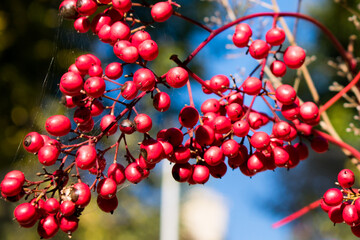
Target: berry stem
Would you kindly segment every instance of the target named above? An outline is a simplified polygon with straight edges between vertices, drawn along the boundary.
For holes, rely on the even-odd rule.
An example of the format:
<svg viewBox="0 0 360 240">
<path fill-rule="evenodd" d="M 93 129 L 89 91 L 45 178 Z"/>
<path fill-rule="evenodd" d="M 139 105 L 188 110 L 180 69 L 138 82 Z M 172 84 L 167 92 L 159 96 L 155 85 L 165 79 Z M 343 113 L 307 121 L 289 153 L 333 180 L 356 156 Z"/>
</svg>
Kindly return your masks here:
<svg viewBox="0 0 360 240">
<path fill-rule="evenodd" d="M 277 222 L 272 225 L 272 228 L 278 228 L 298 218 L 302 216 L 311 210 L 316 208 L 319 207 L 322 199 L 319 199 L 313 202 L 296 212 L 288 216 Z"/>
</svg>

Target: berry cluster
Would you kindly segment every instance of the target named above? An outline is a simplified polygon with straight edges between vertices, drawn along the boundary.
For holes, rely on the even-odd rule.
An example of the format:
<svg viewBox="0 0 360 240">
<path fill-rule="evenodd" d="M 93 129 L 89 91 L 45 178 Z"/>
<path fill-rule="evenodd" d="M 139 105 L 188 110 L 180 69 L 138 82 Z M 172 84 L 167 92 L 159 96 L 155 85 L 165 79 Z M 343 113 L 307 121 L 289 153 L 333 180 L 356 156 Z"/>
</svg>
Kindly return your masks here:
<svg viewBox="0 0 360 240">
<path fill-rule="evenodd" d="M 165 158 L 173 164 L 172 175 L 176 181 L 192 184 L 205 184 L 211 177 L 220 178 L 226 174 L 227 168 L 238 169 L 246 176 L 252 176 L 260 172 L 280 167 L 290 169 L 308 157 L 308 149 L 303 140 L 309 140 L 314 151 L 325 152 L 328 147 L 328 141 L 311 130 L 320 120 L 319 108 L 312 102 L 301 102 L 292 86 L 282 85 L 275 89 L 271 83 L 264 78 L 264 70 L 271 55 L 275 59 L 270 65 L 271 72 L 277 77 L 285 76 L 287 68 L 296 69 L 303 65 L 306 54 L 300 46 L 290 46 L 282 51 L 285 34 L 283 30 L 276 26 L 276 17 L 272 28 L 266 32 L 266 41 L 260 39 L 252 40 L 252 28 L 246 23 L 237 24 L 232 43 L 239 48 L 246 48 L 251 57 L 261 62 L 241 84 L 234 78 L 219 74 L 205 81 L 193 73 L 186 65 L 174 56 L 172 58 L 178 65 L 159 75 L 146 64 L 158 57 L 159 47 L 145 29 L 155 22 L 164 22 L 173 15 L 173 6 L 179 6 L 170 0 L 150 5 L 124 0 L 64 0 L 60 6 L 60 14 L 67 19 L 74 19 L 74 29 L 82 33 L 91 29 L 103 42 L 113 46 L 114 53 L 121 61 L 103 65 L 100 59 L 92 54 L 80 55 L 60 79 L 59 88 L 63 95 L 63 103 L 68 109 L 75 108 L 72 117 L 57 115 L 49 117 L 45 124 L 46 134 L 31 132 L 24 138 L 23 145 L 26 151 L 36 154 L 40 163 L 45 167 L 54 165 L 59 168 L 53 173 L 46 172 L 37 174 L 43 179 L 34 182 L 26 179 L 23 173 L 16 170 L 9 172 L 1 183 L 1 194 L 6 200 L 17 201 L 24 197 L 28 201 L 17 206 L 14 212 L 15 218 L 22 227 L 31 227 L 38 222 L 38 233 L 43 238 L 51 238 L 60 229 L 70 235 L 77 229 L 80 214 L 90 201 L 92 191 L 97 191 L 97 205 L 105 212 L 113 212 L 119 204 L 116 195 L 118 186 L 127 181 L 135 184 L 147 178 L 154 167 Z M 183 107 L 178 114 L 178 125 L 162 129 L 152 136 L 153 128 L 152 118 L 148 114 L 140 112 L 137 103 L 147 95 L 151 96 L 154 108 L 159 112 L 166 112 L 171 106 L 171 97 L 159 88 L 181 88 L 188 84 L 190 104 Z M 203 92 L 212 96 L 201 103 L 200 109 L 195 108 L 190 86 L 190 77 L 201 84 Z M 149 8 L 154 22 L 146 23 L 134 17 L 135 7 Z M 128 135 L 139 134 L 140 145 L 137 151 L 130 150 L 127 143 Z M 267 105 L 272 115 L 254 110 L 255 99 L 262 99 Z M 126 163 L 119 163 L 118 156 L 120 144 L 124 145 Z M 130 64 L 136 65 L 137 69 L 134 73 L 123 75 L 123 68 Z M 101 140 L 109 135 L 118 139 L 111 145 L 105 147 Z M 83 182 L 85 173 L 95 175 L 95 180 L 89 185 Z M 112 162 L 105 159 L 105 154 L 112 149 L 116 150 Z M 272 131 L 268 133 L 259 129 L 268 124 L 272 124 Z M 244 98 L 252 98 L 250 105 L 245 105 Z M 258 68 L 262 69 L 258 77 L 253 76 Z M 69 180 L 71 176 L 75 177 L 75 183 Z M 115 115 L 115 109 L 122 111 Z M 111 96 L 118 93 L 116 99 Z M 102 131 L 97 135 L 97 128 Z M 98 8 L 104 8 L 99 13 Z"/>
<path fill-rule="evenodd" d="M 337 179 L 338 180 L 337 184 L 343 189 L 333 188 L 329 189 L 325 192 L 323 197 L 321 201 L 321 205 L 322 210 L 328 213 L 329 218 L 334 224 L 339 223 L 345 223 L 351 227 L 351 231 L 356 237 L 360 237 L 360 198 L 359 189 L 352 188 L 355 182 L 355 175 L 350 169 L 344 169 L 339 172 Z"/>
</svg>

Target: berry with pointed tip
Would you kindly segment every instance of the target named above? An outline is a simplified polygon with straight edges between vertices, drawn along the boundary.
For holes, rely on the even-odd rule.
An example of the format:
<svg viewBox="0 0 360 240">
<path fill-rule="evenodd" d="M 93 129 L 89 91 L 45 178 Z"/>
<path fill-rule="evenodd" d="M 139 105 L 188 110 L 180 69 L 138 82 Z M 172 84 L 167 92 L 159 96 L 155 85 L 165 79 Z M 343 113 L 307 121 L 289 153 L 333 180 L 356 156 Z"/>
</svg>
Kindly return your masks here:
<svg viewBox="0 0 360 240">
<path fill-rule="evenodd" d="M 60 205 L 60 213 L 64 216 L 70 216 L 74 214 L 76 209 L 76 206 L 74 202 L 67 200 L 68 201 L 63 201 Z"/>
</svg>

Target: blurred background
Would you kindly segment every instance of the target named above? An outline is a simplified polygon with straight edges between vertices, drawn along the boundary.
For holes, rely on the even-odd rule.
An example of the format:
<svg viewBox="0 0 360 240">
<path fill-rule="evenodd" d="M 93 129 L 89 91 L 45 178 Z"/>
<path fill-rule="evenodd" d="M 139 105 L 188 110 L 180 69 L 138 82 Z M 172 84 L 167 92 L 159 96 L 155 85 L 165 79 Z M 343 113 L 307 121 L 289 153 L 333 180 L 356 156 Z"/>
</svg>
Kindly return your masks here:
<svg viewBox="0 0 360 240">
<path fill-rule="evenodd" d="M 171 178 L 170 188 L 179 188 L 179 200 L 173 198 L 174 218 L 179 207 L 179 240 L 263 239 L 353 239 L 349 227 L 341 224 L 334 227 L 325 213 L 317 209 L 279 229 L 272 229 L 271 224 L 321 197 L 328 188 L 333 187 L 338 172 L 344 167 L 354 169 L 345 156 L 336 146 L 331 146 L 326 154 L 311 153 L 309 158 L 293 170 L 278 169 L 274 172 L 265 172 L 250 178 L 244 176 L 237 170 L 228 172 L 222 179 L 212 179 L 203 186 L 177 185 Z M 0 174 L 1 178 L 11 169 L 21 169 L 30 180 L 36 180 L 35 172 L 42 171 L 36 157 L 24 152 L 21 146 L 23 137 L 30 131 L 45 133 L 43 126 L 47 117 L 56 114 L 73 114 L 59 103 L 61 96 L 57 86 L 60 77 L 81 53 L 93 53 L 101 59 L 104 65 L 117 60 L 110 47 L 102 43 L 90 33 L 78 34 L 72 29 L 72 22 L 63 20 L 58 15 L 59 0 L 37 0 L 27 1 L 14 0 L 0 2 L 0 124 Z M 148 180 L 135 185 L 126 184 L 118 193 L 119 206 L 113 215 L 100 212 L 94 200 L 80 218 L 79 229 L 74 233 L 73 239 L 114 239 L 135 240 L 160 238 L 161 192 L 162 166 L 170 174 L 169 167 L 159 164 Z M 317 19 L 330 29 L 345 47 L 349 45 L 349 37 L 353 35 L 355 52 L 359 53 L 359 24 L 352 16 L 360 14 L 358 1 L 343 1 L 277 0 L 280 10 L 305 13 Z M 335 61 L 338 54 L 325 36 L 309 23 L 285 18 L 291 28 L 297 24 L 296 38 L 299 45 L 304 47 L 313 62 L 308 66 L 323 103 L 333 95 L 327 86 L 335 81 L 345 85 L 347 81 L 338 76 L 336 71 L 327 64 L 329 60 Z M 244 49 L 235 49 L 230 39 L 235 29 L 230 29 L 219 36 L 198 55 L 190 65 L 191 69 L 204 79 L 208 79 L 217 74 L 232 74 L 241 80 L 258 64 L 246 57 Z M 150 65 L 157 74 L 164 73 L 175 64 L 168 58 L 175 53 L 183 60 L 208 35 L 203 30 L 173 16 L 168 22 L 149 28 L 149 32 L 161 47 L 159 58 Z M 177 0 L 182 7 L 177 11 L 201 22 L 207 22 L 213 29 L 229 21 L 228 11 L 222 5 L 228 1 L 193 1 Z M 12 219 L 12 212 L 17 204 L 0 201 L 0 225 L 1 239 L 38 239 L 36 228 L 22 229 Z M 351 122 L 358 126 L 354 115 L 358 113 L 353 109 L 344 108 L 341 101 L 327 112 L 342 138 L 356 147 L 360 142 L 353 132 L 345 131 Z M 162 114 L 150 112 L 158 130 L 176 123 L 179 110 L 188 102 L 186 87 L 168 92 L 173 100 L 171 111 Z M 233 1 L 228 0 L 237 17 L 256 12 L 272 11 L 268 8 L 273 0 Z M 272 18 L 261 18 L 248 22 L 261 39 L 272 24 Z M 201 91 L 199 85 L 194 82 L 192 86 L 196 100 L 195 104 L 198 108 L 206 97 Z M 297 71 L 289 71 L 282 82 L 292 84 L 298 76 Z M 304 83 L 300 82 L 299 94 L 306 100 L 312 100 Z M 151 107 L 151 101 L 144 100 L 140 109 Z M 64 239 L 67 235 L 59 232 L 54 239 Z M 267 111 L 260 103 L 255 106 L 259 111 Z M 156 128 L 151 132 L 156 135 Z M 131 72 L 130 66 L 126 71 Z"/>
</svg>

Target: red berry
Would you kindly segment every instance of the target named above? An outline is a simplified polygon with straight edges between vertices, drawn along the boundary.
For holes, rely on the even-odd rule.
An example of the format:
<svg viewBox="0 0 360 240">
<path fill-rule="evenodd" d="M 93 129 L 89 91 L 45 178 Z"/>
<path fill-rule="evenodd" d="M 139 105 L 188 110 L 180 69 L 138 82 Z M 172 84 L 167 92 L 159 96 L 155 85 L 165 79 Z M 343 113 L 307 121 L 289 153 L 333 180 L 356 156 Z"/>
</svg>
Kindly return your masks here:
<svg viewBox="0 0 360 240">
<path fill-rule="evenodd" d="M 83 79 L 78 73 L 72 72 L 67 72 L 61 77 L 60 82 L 61 87 L 68 93 L 70 93 L 66 95 L 74 96 L 79 94 L 83 87 Z"/>
<path fill-rule="evenodd" d="M 239 120 L 234 123 L 232 127 L 233 127 L 233 132 L 235 136 L 240 137 L 244 137 L 248 135 L 250 128 L 250 127 L 249 123 L 245 120 Z"/>
<path fill-rule="evenodd" d="M 266 159 L 264 155 L 260 152 L 256 152 L 250 156 L 247 162 L 247 167 L 250 172 L 255 173 L 263 171 L 265 168 L 265 163 Z"/>
<path fill-rule="evenodd" d="M 136 131 L 136 129 L 134 123 L 128 119 L 124 119 L 119 125 L 119 127 L 120 131 L 126 134 L 131 134 Z"/>
<path fill-rule="evenodd" d="M 169 19 L 171 16 L 173 12 L 173 10 L 171 4 L 167 1 L 163 1 L 165 2 L 159 2 L 155 4 L 154 5 L 151 10 L 151 15 L 155 22 L 163 22 Z"/>
<path fill-rule="evenodd" d="M 58 212 L 60 208 L 60 204 L 57 199 L 54 198 L 50 198 L 46 200 L 44 206 L 45 211 L 49 214 L 56 214 Z"/>
<path fill-rule="evenodd" d="M 250 26 L 246 23 L 241 23 L 237 25 L 236 26 L 235 32 L 245 32 L 250 38 L 252 35 L 252 30 Z"/>
<path fill-rule="evenodd" d="M 288 105 L 290 105 L 294 103 L 296 99 L 296 92 L 292 86 L 285 84 L 283 85 L 282 85 L 276 89 L 275 94 L 276 99 L 283 104 Z"/>
<path fill-rule="evenodd" d="M 78 226 L 78 223 L 79 219 L 75 216 L 71 216 L 67 217 L 63 216 L 64 217 L 60 217 L 59 224 L 60 229 L 64 232 L 68 234 L 73 232 L 77 230 Z"/>
<path fill-rule="evenodd" d="M 343 196 L 342 192 L 338 189 L 334 188 L 331 188 L 326 191 L 323 196 L 324 200 L 327 205 L 334 206 L 339 205 L 343 200 Z"/>
<path fill-rule="evenodd" d="M 236 31 L 233 36 L 232 39 L 233 42 L 236 47 L 242 48 L 248 46 L 248 44 L 250 37 L 248 33 L 244 31 Z"/>
<path fill-rule="evenodd" d="M 53 145 L 44 145 L 38 152 L 38 158 L 39 162 L 45 166 L 50 166 L 55 164 L 60 154 L 60 152 L 59 148 Z"/>
<path fill-rule="evenodd" d="M 115 134 L 117 130 L 118 126 L 117 122 L 116 121 L 116 117 L 113 115 L 106 115 L 102 117 L 100 124 L 100 128 L 103 133 L 106 129 L 108 130 L 105 135 L 109 136 Z M 112 125 L 111 127 L 109 126 Z M 110 127 L 109 129 L 107 128 Z"/>
<path fill-rule="evenodd" d="M 217 93 L 217 92 L 221 92 L 222 93 L 228 90 L 227 88 L 230 86 L 230 82 L 228 78 L 224 75 L 214 75 L 210 80 L 210 86 L 213 91 Z"/>
<path fill-rule="evenodd" d="M 139 45 L 140 44 L 146 40 L 151 40 L 151 37 L 149 33 L 143 30 L 142 30 L 135 32 L 131 37 L 131 42 L 133 46 L 138 47 Z"/>
<path fill-rule="evenodd" d="M 86 17 L 81 17 L 77 18 L 74 22 L 74 28 L 77 32 L 82 33 L 83 33 L 87 32 L 90 28 L 90 22 L 88 18 Z"/>
<path fill-rule="evenodd" d="M 134 82 L 132 81 L 126 81 L 122 87 L 121 90 L 121 94 L 124 99 L 130 100 L 134 99 L 137 95 L 138 93 L 138 89 Z"/>
<path fill-rule="evenodd" d="M 298 155 L 299 155 L 299 159 L 302 160 L 306 159 L 309 155 L 309 151 L 307 146 L 304 143 L 300 142 L 301 143 L 296 143 L 294 146 L 297 151 Z"/>
<path fill-rule="evenodd" d="M 104 94 L 106 86 L 104 79 L 99 77 L 91 77 L 86 80 L 84 85 L 84 89 L 87 95 L 93 98 L 97 98 L 102 96 Z"/>
<path fill-rule="evenodd" d="M 161 112 L 167 111 L 170 107 L 171 101 L 170 97 L 167 93 L 163 92 L 158 92 L 154 97 L 153 101 L 153 105 L 155 109 Z"/>
<path fill-rule="evenodd" d="M 273 46 L 277 46 L 282 44 L 284 42 L 285 38 L 285 33 L 281 28 L 275 27 L 269 30 L 268 30 L 265 37 L 266 37 L 266 42 Z"/>
<path fill-rule="evenodd" d="M 210 174 L 209 168 L 203 165 L 195 165 L 193 168 L 192 179 L 195 183 L 202 184 L 206 183 L 208 181 Z"/>
<path fill-rule="evenodd" d="M 222 116 L 217 116 L 214 120 L 214 129 L 215 133 L 225 134 L 229 132 L 231 129 L 231 121 L 228 117 Z"/>
<path fill-rule="evenodd" d="M 239 145 L 235 140 L 231 139 L 229 139 L 222 143 L 221 148 L 223 152 L 223 154 L 227 157 L 232 158 L 238 155 L 239 153 Z"/>
<path fill-rule="evenodd" d="M 76 109 L 74 113 L 73 119 L 76 124 L 84 124 L 90 121 L 91 117 L 91 112 L 88 108 L 82 107 L 80 107 Z"/>
<path fill-rule="evenodd" d="M 82 15 L 87 16 L 89 16 L 95 13 L 98 7 L 96 2 L 92 0 L 77 0 L 76 5 L 76 11 Z"/>
<path fill-rule="evenodd" d="M 136 162 L 131 162 L 125 169 L 125 175 L 127 180 L 132 183 L 136 184 L 140 182 L 143 178 L 144 174 L 144 170 L 139 166 L 138 165 Z"/>
<path fill-rule="evenodd" d="M 116 42 L 119 40 L 128 40 L 130 36 L 130 28 L 126 22 L 122 21 L 117 21 L 111 25 L 110 34 L 110 38 L 112 42 Z"/>
<path fill-rule="evenodd" d="M 140 152 L 144 159 L 149 163 L 154 164 L 160 162 L 163 158 L 164 151 L 161 143 L 158 141 L 152 138 L 148 138 L 143 141 L 140 146 Z"/>
<path fill-rule="evenodd" d="M 327 151 L 329 147 L 328 141 L 324 138 L 320 136 L 316 136 L 312 138 L 311 143 L 311 147 L 315 152 L 319 153 L 323 153 Z"/>
<path fill-rule="evenodd" d="M 300 114 L 301 118 L 305 121 L 311 121 L 315 119 L 316 119 L 319 114 L 319 110 L 316 104 L 312 102 L 304 102 L 300 107 Z"/>
<path fill-rule="evenodd" d="M 185 182 L 191 177 L 192 173 L 193 170 L 191 165 L 190 164 L 186 162 L 187 163 L 176 163 L 172 168 L 172 175 L 175 180 L 179 182 Z"/>
<path fill-rule="evenodd" d="M 89 186 L 87 184 L 80 182 L 82 183 L 78 183 L 74 184 L 73 188 L 72 199 L 75 203 L 75 204 L 81 208 L 83 208 L 88 205 L 91 199 L 91 194 Z"/>
<path fill-rule="evenodd" d="M 122 164 L 116 163 L 114 163 L 109 166 L 107 174 L 108 178 L 109 178 L 113 179 L 116 183 L 118 185 L 122 184 L 126 180 L 125 173 L 125 169 Z"/>
<path fill-rule="evenodd" d="M 71 128 L 71 124 L 70 120 L 66 116 L 60 115 L 55 115 L 48 118 L 45 123 L 45 128 L 49 134 L 53 135 L 54 136 L 64 136 L 68 134 L 70 132 Z"/>
<path fill-rule="evenodd" d="M 140 69 L 139 69 L 134 73 L 133 80 L 137 88 L 143 91 L 149 91 L 153 89 L 155 85 L 156 81 L 155 77 L 152 71 L 146 68 L 142 68 Z"/>
<path fill-rule="evenodd" d="M 251 56 L 255 59 L 262 59 L 266 57 L 267 57 L 268 54 L 270 49 L 269 45 L 264 41 L 262 40 L 256 40 L 252 42 L 249 47 L 249 52 Z"/>
<path fill-rule="evenodd" d="M 79 148 L 76 153 L 75 160 L 76 164 L 79 168 L 83 170 L 87 170 L 94 166 L 95 162 L 96 162 L 97 154 L 95 147 L 88 145 L 84 145 Z"/>
<path fill-rule="evenodd" d="M 205 114 L 209 112 L 213 112 L 215 113 L 219 112 L 220 108 L 220 104 L 218 100 L 216 99 L 211 98 L 204 101 L 201 106 L 201 111 L 204 115 Z"/>
<path fill-rule="evenodd" d="M 199 114 L 197 110 L 193 107 L 191 106 L 187 106 L 183 108 L 182 109 L 179 114 L 179 121 L 181 125 L 187 128 L 193 128 L 197 123 L 199 119 Z"/>
<path fill-rule="evenodd" d="M 285 63 L 281 61 L 277 60 L 276 60 L 270 65 L 270 69 L 273 74 L 277 77 L 283 77 L 286 73 L 287 70 L 286 67 Z"/>
<path fill-rule="evenodd" d="M 103 211 L 105 212 L 109 212 L 111 213 L 117 208 L 118 204 L 118 200 L 116 196 L 110 199 L 105 199 L 98 195 L 97 200 L 98 207 Z"/>
<path fill-rule="evenodd" d="M 187 71 L 184 69 L 180 67 L 174 67 L 167 72 L 166 77 L 166 81 L 171 87 L 176 88 L 180 88 L 184 86 L 187 82 L 189 80 L 189 76 Z"/>
<path fill-rule="evenodd" d="M 296 46 L 290 46 L 285 50 L 283 58 L 285 63 L 289 68 L 296 69 L 300 67 L 301 67 L 305 60 L 306 54 L 304 50 L 300 47 Z"/>
<path fill-rule="evenodd" d="M 66 19 L 75 19 L 77 18 L 79 14 L 76 10 L 76 4 L 77 0 L 63 0 L 59 7 L 59 14 Z"/>
<path fill-rule="evenodd" d="M 100 180 L 97 186 L 97 192 L 102 198 L 107 199 L 114 198 L 112 197 L 116 196 L 117 189 L 117 185 L 115 181 L 111 178 L 102 178 L 104 179 Z"/>
<path fill-rule="evenodd" d="M 270 138 L 268 134 L 260 131 L 253 134 L 250 140 L 251 145 L 257 149 L 260 150 L 266 149 L 269 146 L 270 142 Z"/>
<path fill-rule="evenodd" d="M 351 170 L 347 169 L 344 169 L 340 171 L 337 178 L 339 183 L 341 187 L 345 188 L 349 188 L 352 187 L 355 181 L 355 177 L 353 172 Z"/>
<path fill-rule="evenodd" d="M 151 130 L 152 126 L 152 122 L 151 118 L 147 115 L 142 113 L 142 114 L 137 115 L 134 119 L 134 124 L 135 122 L 136 129 L 138 132 L 145 133 Z"/>
<path fill-rule="evenodd" d="M 290 105 L 283 105 L 281 108 L 281 112 L 284 117 L 288 120 L 293 120 L 297 119 L 300 115 L 300 109 L 298 105 L 299 104 L 294 103 Z"/>
<path fill-rule="evenodd" d="M 21 224 L 28 224 L 34 221 L 34 219 L 37 219 L 37 213 L 35 208 L 32 204 L 28 203 L 22 203 L 15 208 L 14 212 L 14 216 L 17 221 Z"/>
<path fill-rule="evenodd" d="M 53 237 L 58 232 L 59 228 L 59 224 L 56 218 L 55 219 L 55 215 L 48 215 L 47 217 L 40 219 L 37 230 L 41 238 L 48 239 Z"/>
<path fill-rule="evenodd" d="M 359 216 L 356 208 L 355 205 L 346 205 L 343 210 L 342 215 L 345 222 L 347 224 L 351 226 L 356 226 L 359 220 Z"/>
<path fill-rule="evenodd" d="M 147 61 L 151 61 L 155 60 L 158 55 L 159 52 L 157 43 L 154 41 L 150 39 L 144 41 L 138 45 L 138 50 L 139 54 L 143 59 Z"/>
<path fill-rule="evenodd" d="M 176 147 L 182 144 L 183 140 L 183 134 L 181 130 L 177 128 L 171 128 L 167 129 L 164 135 L 164 140 L 165 140 L 175 147 Z"/>
<path fill-rule="evenodd" d="M 105 75 L 109 78 L 114 80 L 120 78 L 122 76 L 123 72 L 122 64 L 117 62 L 113 62 L 109 64 L 108 64 L 105 69 Z"/>
<path fill-rule="evenodd" d="M 261 80 L 255 77 L 249 77 L 243 82 L 242 87 L 244 92 L 249 95 L 255 95 L 259 94 L 262 88 L 262 84 Z"/>
<path fill-rule="evenodd" d="M 60 211 L 63 216 L 70 216 L 74 214 L 76 209 L 75 208 L 75 203 L 71 201 L 63 201 L 60 205 Z"/>
<path fill-rule="evenodd" d="M 207 164 L 211 166 L 215 166 L 219 164 L 224 161 L 224 155 L 222 149 L 216 146 L 211 146 L 210 148 L 205 151 L 204 155 L 204 159 Z"/>
<path fill-rule="evenodd" d="M 221 163 L 215 166 L 209 166 L 209 170 L 212 177 L 213 176 L 214 178 L 218 178 L 220 179 L 226 174 L 227 170 L 227 165 L 223 162 L 219 162 Z"/>
<path fill-rule="evenodd" d="M 132 5 L 132 1 L 130 0 L 112 0 L 112 4 L 114 8 L 115 9 L 123 13 L 127 12 L 131 9 Z"/>
<path fill-rule="evenodd" d="M 34 153 L 38 152 L 40 148 L 44 145 L 44 141 L 42 137 L 39 133 L 35 132 L 29 132 L 25 137 L 23 141 L 23 145 L 26 151 L 31 152 L 29 153 Z"/>
</svg>

